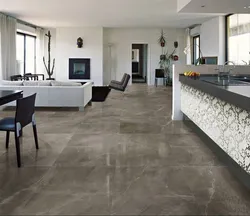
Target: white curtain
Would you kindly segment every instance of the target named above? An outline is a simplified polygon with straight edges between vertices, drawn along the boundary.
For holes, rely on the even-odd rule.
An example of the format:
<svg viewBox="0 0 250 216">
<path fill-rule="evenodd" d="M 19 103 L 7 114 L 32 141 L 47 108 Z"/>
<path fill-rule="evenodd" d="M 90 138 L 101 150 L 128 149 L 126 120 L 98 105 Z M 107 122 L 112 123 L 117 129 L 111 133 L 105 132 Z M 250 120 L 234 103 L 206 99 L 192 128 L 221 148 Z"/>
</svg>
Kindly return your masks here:
<svg viewBox="0 0 250 216">
<path fill-rule="evenodd" d="M 45 34 L 44 29 L 40 28 L 37 28 L 36 31 L 36 37 L 37 35 L 36 42 L 36 73 L 39 74 L 45 74 L 45 69 L 43 61 L 44 54 L 45 40 Z"/>
<path fill-rule="evenodd" d="M 186 55 L 186 63 L 187 65 L 191 65 L 192 63 L 191 48 L 192 50 L 191 45 L 191 39 L 190 30 L 191 32 L 190 28 L 187 28 L 186 31 L 186 48 L 188 51 Z"/>
<path fill-rule="evenodd" d="M 16 74 L 17 63 L 16 58 L 16 19 L 0 14 L 0 52 L 1 56 L 0 61 L 1 71 L 0 73 L 1 79 L 9 80 L 11 76 Z"/>
</svg>

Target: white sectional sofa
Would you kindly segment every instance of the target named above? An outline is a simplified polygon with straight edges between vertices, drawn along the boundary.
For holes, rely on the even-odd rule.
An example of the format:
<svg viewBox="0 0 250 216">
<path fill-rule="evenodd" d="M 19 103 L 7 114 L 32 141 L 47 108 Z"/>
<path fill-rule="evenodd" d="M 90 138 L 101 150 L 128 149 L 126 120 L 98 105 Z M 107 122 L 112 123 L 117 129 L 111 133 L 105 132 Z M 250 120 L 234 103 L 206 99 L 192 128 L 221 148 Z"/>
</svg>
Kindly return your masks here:
<svg viewBox="0 0 250 216">
<path fill-rule="evenodd" d="M 36 107 L 78 107 L 82 111 L 86 105 L 91 102 L 92 96 L 92 83 L 88 82 L 83 85 L 80 83 L 67 82 L 49 81 L 2 81 L 0 84 L 0 90 L 23 90 L 23 96 L 25 97 L 34 93 L 37 93 L 36 102 Z M 15 106 L 15 102 L 11 102 L 5 106 Z"/>
</svg>

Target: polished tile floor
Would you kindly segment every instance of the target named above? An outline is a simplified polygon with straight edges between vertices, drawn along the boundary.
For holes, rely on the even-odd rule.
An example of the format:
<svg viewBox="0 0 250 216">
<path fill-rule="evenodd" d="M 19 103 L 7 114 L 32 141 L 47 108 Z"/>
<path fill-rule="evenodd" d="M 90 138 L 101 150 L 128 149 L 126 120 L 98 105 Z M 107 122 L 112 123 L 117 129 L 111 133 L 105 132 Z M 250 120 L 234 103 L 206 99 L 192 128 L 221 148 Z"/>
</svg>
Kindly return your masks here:
<svg viewBox="0 0 250 216">
<path fill-rule="evenodd" d="M 36 152 L 31 128 L 25 129 L 22 144 L 22 156 L 23 168 L 17 169 L 16 162 L 14 139 L 12 135 L 10 150 L 5 151 L 5 134 L 0 132 L 0 187 L 0 215 L 7 215 L 250 215 L 250 193 L 229 173 L 228 168 L 219 162 L 215 156 L 197 136 L 181 122 L 171 122 L 171 89 L 163 87 L 156 88 L 138 84 L 130 87 L 125 94 L 118 92 L 112 91 L 105 103 L 94 103 L 92 107 L 87 107 L 84 112 L 78 112 L 74 110 L 40 110 L 36 111 L 40 146 L 40 150 Z M 12 115 L 12 111 L 1 111 L 0 117 Z"/>
</svg>

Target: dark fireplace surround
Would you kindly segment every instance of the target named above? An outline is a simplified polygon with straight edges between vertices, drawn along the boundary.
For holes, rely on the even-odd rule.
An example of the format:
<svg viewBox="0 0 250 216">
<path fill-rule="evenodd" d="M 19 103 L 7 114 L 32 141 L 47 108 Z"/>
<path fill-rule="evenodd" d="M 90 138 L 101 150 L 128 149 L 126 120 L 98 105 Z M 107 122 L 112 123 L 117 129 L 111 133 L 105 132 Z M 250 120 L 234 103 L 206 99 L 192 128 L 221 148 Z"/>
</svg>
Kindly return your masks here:
<svg viewBox="0 0 250 216">
<path fill-rule="evenodd" d="M 69 61 L 69 79 L 90 79 L 90 59 L 84 58 L 70 58 Z"/>
</svg>

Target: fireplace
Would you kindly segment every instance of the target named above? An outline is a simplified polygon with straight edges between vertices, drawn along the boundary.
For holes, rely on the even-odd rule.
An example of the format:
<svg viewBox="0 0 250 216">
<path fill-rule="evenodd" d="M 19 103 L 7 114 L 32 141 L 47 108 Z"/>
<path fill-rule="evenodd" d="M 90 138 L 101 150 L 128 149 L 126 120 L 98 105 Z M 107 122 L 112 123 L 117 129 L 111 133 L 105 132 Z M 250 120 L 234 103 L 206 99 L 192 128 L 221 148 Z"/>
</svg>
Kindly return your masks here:
<svg viewBox="0 0 250 216">
<path fill-rule="evenodd" d="M 90 59 L 80 58 L 70 58 L 69 61 L 69 79 L 90 79 Z"/>
</svg>

